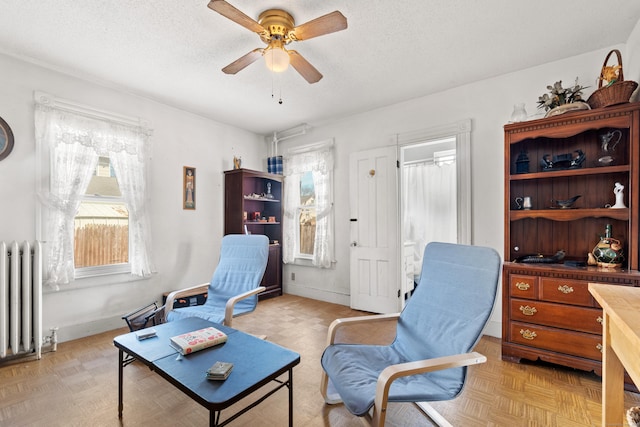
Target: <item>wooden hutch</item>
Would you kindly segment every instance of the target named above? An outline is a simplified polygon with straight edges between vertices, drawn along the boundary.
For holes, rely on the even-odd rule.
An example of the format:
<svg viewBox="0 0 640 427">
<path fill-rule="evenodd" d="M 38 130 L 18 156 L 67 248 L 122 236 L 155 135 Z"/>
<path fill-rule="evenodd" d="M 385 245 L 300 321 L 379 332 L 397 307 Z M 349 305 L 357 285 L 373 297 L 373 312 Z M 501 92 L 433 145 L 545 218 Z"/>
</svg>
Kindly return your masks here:
<svg viewBox="0 0 640 427">
<path fill-rule="evenodd" d="M 625 286 L 640 286 L 639 260 L 640 126 L 640 103 L 627 103 L 621 105 L 560 115 L 531 121 L 504 125 L 505 163 L 503 306 L 502 359 L 517 362 L 522 359 L 539 360 L 602 374 L 602 310 L 587 290 L 589 281 Z M 612 225 L 613 237 L 621 241 L 624 249 L 625 260 L 621 268 L 604 268 L 587 264 L 587 257 L 603 235 L 608 224 Z M 542 255 L 545 261 L 561 250 L 565 252 L 564 260 L 552 263 L 517 262 L 527 255 Z M 616 198 L 613 190 L 616 183 L 624 185 L 624 208 L 611 208 Z M 516 197 L 531 197 L 531 209 L 520 209 Z M 581 195 L 569 208 L 561 208 L 556 201 L 569 199 Z"/>
<path fill-rule="evenodd" d="M 235 169 L 224 172 L 225 199 L 224 222 L 224 234 L 242 234 L 246 233 L 266 235 L 270 240 L 268 264 L 261 285 L 266 287 L 265 291 L 260 294 L 260 299 L 282 295 L 282 257 L 281 253 L 282 235 L 282 224 L 283 176 L 274 174 L 246 169 Z"/>
</svg>

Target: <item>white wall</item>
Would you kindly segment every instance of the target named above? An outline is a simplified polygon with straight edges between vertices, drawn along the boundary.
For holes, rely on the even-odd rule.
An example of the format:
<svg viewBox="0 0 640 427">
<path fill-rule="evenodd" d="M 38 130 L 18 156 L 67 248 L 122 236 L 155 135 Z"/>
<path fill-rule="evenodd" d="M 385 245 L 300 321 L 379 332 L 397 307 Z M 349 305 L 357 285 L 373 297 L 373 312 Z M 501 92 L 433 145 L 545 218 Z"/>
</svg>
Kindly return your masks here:
<svg viewBox="0 0 640 427">
<path fill-rule="evenodd" d="M 233 155 L 242 155 L 243 167 L 263 170 L 268 148 L 262 137 L 130 94 L 104 84 L 89 82 L 0 55 L 3 84 L 0 88 L 0 114 L 10 125 L 15 135 L 16 145 L 11 155 L 0 163 L 0 240 L 35 240 L 35 150 L 33 120 L 33 90 L 39 90 L 95 107 L 149 120 L 154 130 L 150 179 L 153 245 L 157 273 L 149 280 L 130 281 L 123 277 L 76 281 L 68 290 L 46 293 L 44 300 L 44 328 L 59 327 L 62 341 L 124 326 L 119 316 L 141 304 L 160 299 L 162 292 L 184 286 L 208 281 L 217 261 L 223 228 L 223 170 L 231 169 Z M 334 138 L 336 149 L 336 268 L 326 270 L 297 266 L 284 266 L 285 292 L 349 305 L 349 228 L 348 159 L 350 153 L 393 144 L 395 134 L 413 131 L 470 118 L 472 122 L 472 244 L 490 246 L 503 253 L 503 126 L 509 119 L 514 103 L 525 102 L 529 115 L 537 113 L 536 102 L 547 86 L 561 79 L 568 86 L 578 75 L 582 84 L 592 86 L 586 94 L 591 94 L 607 49 L 501 76 L 426 97 L 417 94 L 415 99 L 328 123 L 316 124 L 307 135 L 281 143 L 281 152 L 292 146 Z M 640 30 L 638 25 L 626 45 L 616 46 L 623 53 L 626 79 L 640 81 Z M 197 167 L 197 208 L 194 212 L 181 210 L 182 166 Z M 498 303 L 487 332 L 500 337 L 501 307 Z M 297 280 L 290 280 L 293 271 Z"/>
<path fill-rule="evenodd" d="M 623 67 L 625 80 L 630 80 L 640 82 L 640 21 L 638 21 L 627 42 L 626 53 L 622 51 Z M 639 90 L 637 90 L 632 97 L 632 100 L 638 101 L 640 97 L 638 96 Z"/>
<path fill-rule="evenodd" d="M 219 243 L 223 233 L 223 170 L 232 169 L 233 155 L 241 155 L 244 167 L 262 170 L 267 147 L 262 138 L 252 133 L 216 122 L 102 85 L 89 82 L 0 55 L 0 67 L 3 83 L 0 88 L 0 115 L 12 128 L 15 138 L 14 150 L 0 165 L 0 240 L 32 240 L 36 239 L 35 210 L 36 203 L 34 121 L 34 90 L 44 91 L 56 96 L 117 113 L 141 117 L 149 121 L 153 129 L 150 177 L 151 222 L 154 256 L 157 272 L 150 279 L 131 281 L 128 275 L 79 280 L 59 292 L 48 290 L 44 296 L 44 328 L 59 327 L 59 337 L 62 341 L 124 326 L 121 315 L 137 307 L 160 298 L 163 292 L 190 285 L 209 281 L 219 255 Z M 196 167 L 196 211 L 186 211 L 182 209 L 183 166 Z"/>
<path fill-rule="evenodd" d="M 348 159 L 350 153 L 394 144 L 393 135 L 451 123 L 468 118 L 472 120 L 471 146 L 472 190 L 472 244 L 496 248 L 503 255 L 503 191 L 504 151 L 503 126 L 509 119 L 515 103 L 525 102 L 528 115 L 541 115 L 537 108 L 538 97 L 547 91 L 546 86 L 562 79 L 564 87 L 571 86 L 577 76 L 582 85 L 592 86 L 584 92 L 587 97 L 595 88 L 594 84 L 609 48 L 467 85 L 430 96 L 422 97 L 343 119 L 339 122 L 317 125 L 306 135 L 280 143 L 280 153 L 285 153 L 288 148 L 334 137 L 337 157 L 335 172 L 336 256 L 338 261 L 333 270 L 318 271 L 312 268 L 294 265 L 286 265 L 283 273 L 285 292 L 331 301 L 349 305 L 349 224 Z M 486 332 L 491 335 L 501 337 L 501 297 L 499 299 Z M 626 59 L 625 46 L 617 46 Z M 291 280 L 291 272 L 295 273 L 295 281 Z"/>
</svg>

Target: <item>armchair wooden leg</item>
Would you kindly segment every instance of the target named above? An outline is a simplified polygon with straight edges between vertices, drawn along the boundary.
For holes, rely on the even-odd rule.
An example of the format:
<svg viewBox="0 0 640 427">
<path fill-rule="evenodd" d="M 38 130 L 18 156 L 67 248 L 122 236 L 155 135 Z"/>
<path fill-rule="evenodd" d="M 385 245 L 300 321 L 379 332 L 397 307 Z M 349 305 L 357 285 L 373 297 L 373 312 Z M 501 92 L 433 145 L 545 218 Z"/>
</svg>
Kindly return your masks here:
<svg viewBox="0 0 640 427">
<path fill-rule="evenodd" d="M 416 402 L 416 405 L 433 421 L 440 427 L 454 427 L 450 423 L 427 402 Z"/>
<path fill-rule="evenodd" d="M 341 397 L 335 390 L 332 385 L 329 378 L 323 370 L 320 387 L 321 394 L 324 399 L 326 404 L 332 405 L 337 404 L 343 402 Z"/>
</svg>

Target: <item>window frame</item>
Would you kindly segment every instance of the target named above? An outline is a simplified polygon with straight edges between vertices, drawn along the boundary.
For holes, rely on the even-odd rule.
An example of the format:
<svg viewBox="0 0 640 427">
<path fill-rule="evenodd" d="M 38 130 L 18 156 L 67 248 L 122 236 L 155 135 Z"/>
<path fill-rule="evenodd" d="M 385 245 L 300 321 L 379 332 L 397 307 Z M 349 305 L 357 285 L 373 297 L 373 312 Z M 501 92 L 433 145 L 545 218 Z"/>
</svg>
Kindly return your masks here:
<svg viewBox="0 0 640 427">
<path fill-rule="evenodd" d="M 293 265 L 306 266 L 318 268 L 328 268 L 313 264 L 315 256 L 315 244 L 314 247 L 314 253 L 310 255 L 300 253 L 300 236 L 299 217 L 302 206 L 298 203 L 296 206 L 295 215 L 292 222 L 295 222 L 295 238 L 293 254 L 293 259 L 288 263 Z M 334 188 L 334 168 L 332 163 L 330 171 L 330 188 L 328 189 L 330 200 L 330 211 L 327 215 L 331 216 L 330 223 L 331 232 L 330 245 L 331 247 L 330 252 L 332 256 L 330 263 L 332 269 L 335 262 L 335 216 L 334 199 L 335 195 Z M 327 149 L 334 150 L 334 145 L 333 138 L 314 143 L 290 148 L 287 152 L 287 156 L 294 156 L 315 151 L 320 152 Z M 300 187 L 301 181 L 298 177 L 295 186 Z M 313 173 L 313 168 L 310 168 L 304 172 L 309 172 Z M 285 180 L 292 179 L 285 174 Z M 285 229 L 282 234 L 286 234 Z M 315 204 L 317 214 L 317 203 L 316 206 Z M 287 195 L 285 186 L 285 194 Z M 317 238 L 317 230 L 316 232 L 316 240 Z"/>
<path fill-rule="evenodd" d="M 130 271 L 131 268 L 129 260 L 126 263 L 108 264 L 97 266 L 79 267 L 75 267 L 75 275 L 76 279 L 97 276 L 126 273 Z M 80 197 L 81 203 L 86 202 L 112 204 L 116 203 L 120 204 L 124 204 L 128 211 L 129 207 L 123 197 L 109 196 L 89 195 L 85 194 Z M 131 246 L 131 237 L 129 236 L 127 244 L 129 249 Z M 128 217 L 127 226 L 128 228 L 130 219 Z"/>
<path fill-rule="evenodd" d="M 66 110 L 72 113 L 91 118 L 117 124 L 147 128 L 148 124 L 145 120 L 135 117 L 131 117 L 98 109 L 90 106 L 59 98 L 40 91 L 34 91 L 35 102 L 44 105 L 50 105 L 62 110 Z M 74 280 L 96 278 L 104 276 L 126 275 L 130 276 L 123 281 L 141 280 L 148 277 L 133 276 L 131 272 L 131 257 L 128 262 L 124 263 L 90 267 L 74 268 Z M 45 194 L 49 191 L 51 184 L 51 158 L 52 154 L 49 146 L 43 144 L 40 138 L 36 138 L 36 190 L 39 195 Z M 46 210 L 42 203 L 36 203 L 36 239 L 46 242 L 48 237 L 45 232 L 44 222 L 46 218 Z M 119 276 L 118 279 L 80 285 L 65 284 L 65 289 L 70 289 L 101 284 L 109 284 L 122 281 Z M 92 201 L 100 199 L 113 201 L 113 198 L 105 196 L 93 196 Z M 128 210 L 131 211 L 123 196 L 119 200 L 126 205 Z M 146 168 L 145 182 L 149 183 L 148 168 Z M 130 251 L 132 240 L 129 232 L 128 246 Z M 134 219 L 129 216 L 129 230 Z M 83 201 L 90 196 L 81 195 Z M 58 289 L 56 284 L 53 289 Z"/>
<path fill-rule="evenodd" d="M 471 138 L 472 124 L 471 119 L 464 119 L 459 121 L 410 132 L 403 133 L 394 135 L 398 149 L 398 157 L 403 163 L 403 148 L 417 143 L 421 143 L 442 138 L 455 138 L 456 144 L 456 168 L 457 196 L 457 217 L 458 243 L 465 244 L 471 244 L 471 162 Z M 400 239 L 406 234 L 401 225 L 400 234 Z M 400 195 L 404 183 L 399 183 Z"/>
<path fill-rule="evenodd" d="M 302 237 L 300 233 L 300 218 L 303 211 L 309 209 L 311 206 L 315 212 L 316 210 L 316 220 L 317 218 L 317 212 L 315 202 L 312 206 L 299 204 L 296 210 L 296 221 L 297 225 L 296 230 L 296 238 L 295 249 L 294 253 L 296 258 L 305 260 L 312 261 L 315 253 L 315 245 L 314 245 L 313 252 L 309 254 L 303 253 L 301 251 L 301 239 Z M 304 173 L 309 173 L 313 176 L 313 171 L 311 170 Z M 303 180 L 299 180 L 298 186 L 301 186 Z M 315 185 L 314 187 L 314 200 L 315 198 Z M 314 242 L 315 244 L 315 236 L 314 238 Z"/>
</svg>

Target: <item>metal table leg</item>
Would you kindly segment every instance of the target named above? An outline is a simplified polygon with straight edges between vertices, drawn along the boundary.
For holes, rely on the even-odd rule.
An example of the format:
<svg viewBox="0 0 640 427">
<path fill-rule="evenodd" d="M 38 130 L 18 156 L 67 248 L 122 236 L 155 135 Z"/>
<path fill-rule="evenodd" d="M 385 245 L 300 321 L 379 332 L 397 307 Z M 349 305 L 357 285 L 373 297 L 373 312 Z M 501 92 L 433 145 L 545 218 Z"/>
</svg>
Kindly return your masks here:
<svg viewBox="0 0 640 427">
<path fill-rule="evenodd" d="M 123 366 L 124 360 L 123 350 L 119 348 L 119 364 L 118 362 L 119 371 L 118 376 L 119 374 L 118 397 L 118 417 L 122 419 L 123 405 Z"/>
<path fill-rule="evenodd" d="M 292 379 L 293 372 L 293 368 L 289 369 L 289 422 L 289 427 L 293 427 L 293 377 Z"/>
</svg>

